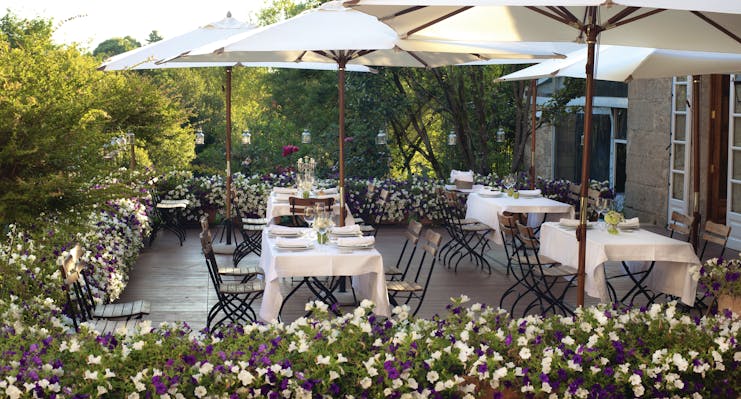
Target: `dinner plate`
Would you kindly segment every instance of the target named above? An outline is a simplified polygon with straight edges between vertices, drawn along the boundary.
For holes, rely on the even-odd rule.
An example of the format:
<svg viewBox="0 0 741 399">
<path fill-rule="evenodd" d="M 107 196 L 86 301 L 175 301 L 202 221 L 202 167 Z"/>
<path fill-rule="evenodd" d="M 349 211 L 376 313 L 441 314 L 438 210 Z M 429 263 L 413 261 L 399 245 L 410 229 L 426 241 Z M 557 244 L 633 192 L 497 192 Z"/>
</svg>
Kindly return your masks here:
<svg viewBox="0 0 741 399">
<path fill-rule="evenodd" d="M 341 245 L 337 244 L 337 247 L 341 249 L 373 249 L 375 244 L 357 245 Z"/>
<path fill-rule="evenodd" d="M 358 237 L 362 236 L 362 232 L 340 232 L 338 233 L 330 233 L 330 236 L 339 237 Z"/>
<path fill-rule="evenodd" d="M 301 251 L 308 250 L 314 248 L 314 247 L 313 243 L 310 243 L 305 246 L 282 246 L 278 244 L 275 245 L 276 248 L 280 250 L 293 251 Z"/>
<path fill-rule="evenodd" d="M 478 192 L 478 196 L 479 195 L 483 197 L 500 197 L 503 193 L 500 191 L 481 191 L 483 192 Z"/>
<path fill-rule="evenodd" d="M 280 232 L 282 231 L 276 232 L 272 232 L 270 231 L 268 232 L 271 237 L 298 237 L 302 235 L 304 233 L 301 231 L 290 231 Z"/>
<path fill-rule="evenodd" d="M 578 225 L 563 224 L 559 222 L 559 226 L 568 229 L 573 229 L 575 230 Z M 588 229 L 592 229 L 594 226 L 594 222 L 587 222 L 586 228 Z"/>
</svg>

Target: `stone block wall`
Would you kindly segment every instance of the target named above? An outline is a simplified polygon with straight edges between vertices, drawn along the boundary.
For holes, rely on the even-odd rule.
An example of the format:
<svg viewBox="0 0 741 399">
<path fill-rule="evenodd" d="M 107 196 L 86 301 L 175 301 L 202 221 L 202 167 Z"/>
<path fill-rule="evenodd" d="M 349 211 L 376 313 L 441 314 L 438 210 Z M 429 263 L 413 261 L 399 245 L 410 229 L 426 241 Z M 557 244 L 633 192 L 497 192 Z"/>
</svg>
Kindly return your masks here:
<svg viewBox="0 0 741 399">
<path fill-rule="evenodd" d="M 626 170 L 626 187 L 624 210 L 627 217 L 639 216 L 642 222 L 666 225 L 667 219 L 668 184 L 670 154 L 669 150 L 671 119 L 671 79 L 657 79 L 653 80 L 637 80 L 629 83 L 628 128 L 628 136 Z"/>
</svg>

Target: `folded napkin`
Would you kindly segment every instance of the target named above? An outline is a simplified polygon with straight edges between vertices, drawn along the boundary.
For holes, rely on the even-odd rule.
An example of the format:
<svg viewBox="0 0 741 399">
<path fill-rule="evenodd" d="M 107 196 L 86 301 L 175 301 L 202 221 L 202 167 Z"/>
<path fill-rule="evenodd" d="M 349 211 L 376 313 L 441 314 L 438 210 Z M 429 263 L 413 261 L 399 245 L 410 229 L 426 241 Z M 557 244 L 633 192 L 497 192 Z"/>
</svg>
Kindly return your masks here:
<svg viewBox="0 0 741 399">
<path fill-rule="evenodd" d="M 326 194 L 336 194 L 339 192 L 337 187 L 334 187 L 330 188 L 320 189 L 317 193 L 321 195 Z"/>
<path fill-rule="evenodd" d="M 307 248 L 311 245 L 311 241 L 303 238 L 281 238 L 276 239 L 276 246 L 286 248 Z"/>
<path fill-rule="evenodd" d="M 638 217 L 634 217 L 634 218 L 624 220 L 624 221 L 619 223 L 618 226 L 620 228 L 636 228 L 640 227 L 640 222 Z"/>
<path fill-rule="evenodd" d="M 575 227 L 579 226 L 581 220 L 577 219 L 561 218 L 559 222 L 560 225 L 567 227 Z"/>
<path fill-rule="evenodd" d="M 359 225 L 347 225 L 349 226 L 338 227 L 334 227 L 331 229 L 331 233 L 336 235 L 341 234 L 358 234 L 362 231 L 361 230 Z"/>
<path fill-rule="evenodd" d="M 338 195 L 336 194 L 324 193 L 324 194 L 320 194 L 312 196 L 312 198 L 324 199 L 327 198 L 338 198 Z"/>
<path fill-rule="evenodd" d="M 297 190 L 295 188 L 289 187 L 273 187 L 273 192 L 277 193 L 286 194 L 292 194 L 296 193 Z"/>
<path fill-rule="evenodd" d="M 275 235 L 297 235 L 301 233 L 301 230 L 296 228 L 281 226 L 271 226 L 268 230 L 269 233 Z"/>
<path fill-rule="evenodd" d="M 450 182 L 452 183 L 456 181 L 457 180 L 465 182 L 473 182 L 474 180 L 474 173 L 472 170 L 466 171 L 461 171 L 453 169 L 450 174 Z"/>
<path fill-rule="evenodd" d="M 348 247 L 355 246 L 372 246 L 375 242 L 375 238 L 372 236 L 364 236 L 360 237 L 348 237 L 338 238 L 337 243 L 338 246 L 344 246 Z"/>
<path fill-rule="evenodd" d="M 541 190 L 539 189 L 536 189 L 532 190 L 518 190 L 521 197 L 522 196 L 529 196 L 533 197 L 540 196 L 541 194 Z"/>
</svg>

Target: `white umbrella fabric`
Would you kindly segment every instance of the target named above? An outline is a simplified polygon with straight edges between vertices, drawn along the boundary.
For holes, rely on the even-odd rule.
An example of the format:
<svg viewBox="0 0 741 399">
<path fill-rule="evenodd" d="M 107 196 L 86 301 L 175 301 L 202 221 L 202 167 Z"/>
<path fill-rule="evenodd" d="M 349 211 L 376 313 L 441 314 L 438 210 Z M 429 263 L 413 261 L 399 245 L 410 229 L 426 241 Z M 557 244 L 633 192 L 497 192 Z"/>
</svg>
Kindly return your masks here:
<svg viewBox="0 0 741 399">
<path fill-rule="evenodd" d="M 340 208 L 344 213 L 344 181 L 345 177 L 344 158 L 344 139 L 345 133 L 344 110 L 344 95 L 345 69 L 350 65 L 434 67 L 491 59 L 517 59 L 521 62 L 560 56 L 553 51 L 560 49 L 558 44 L 545 44 L 527 53 L 523 53 L 519 44 L 510 43 L 494 46 L 431 40 L 427 41 L 403 40 L 390 28 L 373 17 L 345 7 L 338 1 L 333 1 L 278 23 L 198 48 L 169 61 L 174 62 L 219 62 L 272 61 L 289 62 L 293 61 L 334 63 L 339 66 L 339 170 Z M 340 223 L 344 224 L 344 217 L 340 217 Z"/>
<path fill-rule="evenodd" d="M 585 66 L 586 87 L 585 100 L 584 139 L 581 182 L 589 181 L 589 152 L 591 135 L 595 49 L 596 43 L 693 51 L 705 51 L 741 54 L 741 1 L 713 0 L 700 1 L 692 0 L 347 0 L 345 4 L 376 17 L 393 28 L 402 37 L 421 40 L 492 42 L 568 42 L 572 41 L 587 42 L 587 55 Z M 584 305 L 584 283 L 585 279 L 587 184 L 582 184 L 580 222 L 577 232 L 579 251 L 577 305 Z M 699 129 L 693 129 L 693 140 L 699 139 Z"/>
<path fill-rule="evenodd" d="M 628 82 L 634 79 L 645 79 L 662 78 L 693 74 L 707 74 L 741 72 L 741 53 L 737 54 L 700 52 L 606 45 L 600 45 L 597 52 L 597 58 L 595 65 L 594 78 L 600 80 Z M 585 67 L 587 56 L 586 48 L 567 54 L 565 59 L 547 60 L 496 79 L 500 81 L 526 80 L 560 76 L 578 78 L 586 78 Z"/>
<path fill-rule="evenodd" d="M 141 70 L 177 68 L 212 67 L 224 67 L 226 74 L 225 92 L 226 100 L 226 182 L 226 218 L 228 224 L 231 220 L 231 127 L 231 82 L 232 68 L 236 66 L 253 67 L 313 69 L 318 70 L 337 70 L 337 64 L 298 62 L 226 62 L 168 63 L 164 61 L 204 45 L 259 29 L 257 26 L 237 20 L 227 13 L 227 17 L 219 21 L 207 24 L 196 29 L 177 36 L 152 43 L 106 59 L 98 69 L 103 71 L 126 70 Z M 354 65 L 348 68 L 358 72 L 371 72 L 370 68 L 360 65 Z M 231 245 L 231 229 L 227 223 L 227 245 Z"/>
</svg>

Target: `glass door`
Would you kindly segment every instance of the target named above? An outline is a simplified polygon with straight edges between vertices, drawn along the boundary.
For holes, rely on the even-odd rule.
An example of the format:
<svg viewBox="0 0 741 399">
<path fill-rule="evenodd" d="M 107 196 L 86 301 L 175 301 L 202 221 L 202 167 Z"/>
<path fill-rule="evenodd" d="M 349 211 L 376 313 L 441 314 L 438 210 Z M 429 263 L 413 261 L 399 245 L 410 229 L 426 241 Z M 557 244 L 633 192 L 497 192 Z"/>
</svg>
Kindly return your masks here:
<svg viewBox="0 0 741 399">
<path fill-rule="evenodd" d="M 732 228 L 728 246 L 736 250 L 741 249 L 741 74 L 731 75 L 730 83 L 729 108 L 729 127 L 728 131 L 729 135 L 728 158 L 728 208 L 726 222 Z"/>
<path fill-rule="evenodd" d="M 669 188 L 669 195 L 667 220 L 669 220 L 673 211 L 688 215 L 689 173 L 691 146 L 691 115 L 689 108 L 691 93 L 691 77 L 674 77 L 672 88 L 672 107 L 670 155 Z"/>
</svg>

